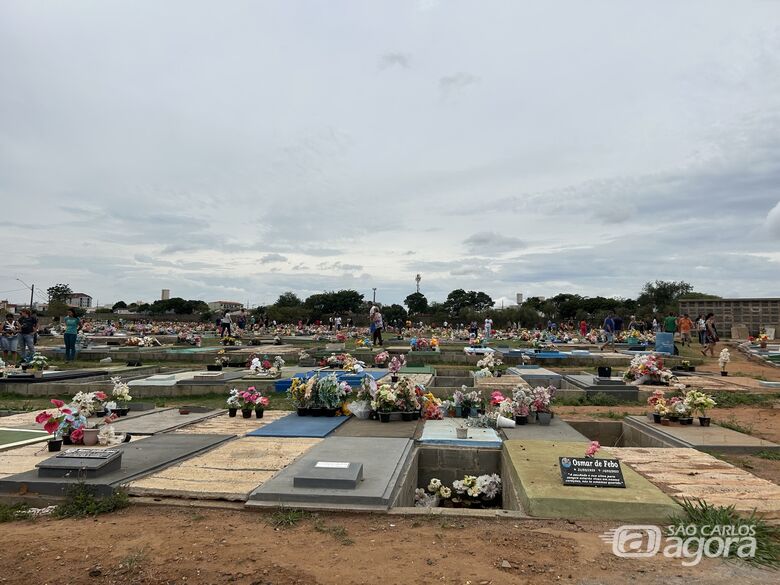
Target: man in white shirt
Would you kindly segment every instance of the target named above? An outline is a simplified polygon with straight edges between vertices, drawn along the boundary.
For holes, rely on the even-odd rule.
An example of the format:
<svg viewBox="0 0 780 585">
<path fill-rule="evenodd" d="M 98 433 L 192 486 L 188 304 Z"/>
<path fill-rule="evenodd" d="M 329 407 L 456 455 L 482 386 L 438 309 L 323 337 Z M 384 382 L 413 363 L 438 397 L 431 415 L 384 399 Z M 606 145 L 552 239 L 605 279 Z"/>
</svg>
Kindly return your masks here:
<svg viewBox="0 0 780 585">
<path fill-rule="evenodd" d="M 487 340 L 491 337 L 493 321 L 490 317 L 487 317 L 484 322 L 484 334 L 485 340 Z"/>
</svg>

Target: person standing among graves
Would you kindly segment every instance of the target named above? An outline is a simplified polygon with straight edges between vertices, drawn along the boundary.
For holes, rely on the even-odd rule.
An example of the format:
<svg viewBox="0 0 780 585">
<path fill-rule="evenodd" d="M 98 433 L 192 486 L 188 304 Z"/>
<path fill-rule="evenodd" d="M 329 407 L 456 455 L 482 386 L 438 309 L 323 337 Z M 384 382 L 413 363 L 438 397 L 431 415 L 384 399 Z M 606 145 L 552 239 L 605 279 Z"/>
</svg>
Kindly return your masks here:
<svg viewBox="0 0 780 585">
<path fill-rule="evenodd" d="M 246 314 L 244 310 L 245 309 L 241 309 L 237 318 L 237 325 L 240 330 L 244 330 L 246 327 L 246 321 L 247 323 Z"/>
<path fill-rule="evenodd" d="M 675 317 L 674 313 L 670 312 L 664 320 L 664 331 L 668 333 L 672 333 L 673 339 L 677 329 L 677 317 Z"/>
<path fill-rule="evenodd" d="M 334 320 L 334 322 L 337 331 L 341 331 L 342 321 L 342 320 L 341 316 L 336 316 Z"/>
<path fill-rule="evenodd" d="M 223 337 L 230 336 L 231 334 L 232 319 L 230 313 L 227 311 L 225 311 L 221 319 L 221 323 L 222 329 L 221 336 Z"/>
<path fill-rule="evenodd" d="M 580 333 L 581 337 L 585 337 L 587 334 L 588 326 L 587 328 L 587 323 L 584 319 L 582 320 L 581 320 L 579 325 Z"/>
<path fill-rule="evenodd" d="M 0 345 L 3 355 L 3 361 L 9 364 L 9 352 L 14 363 L 18 360 L 17 350 L 19 325 L 12 313 L 8 313 L 2 325 L 2 330 L 0 340 Z"/>
<path fill-rule="evenodd" d="M 599 348 L 602 352 L 606 346 L 611 346 L 613 352 L 615 349 L 615 325 L 612 313 L 608 313 L 603 325 L 606 337 L 606 342 Z"/>
<path fill-rule="evenodd" d="M 484 325 L 484 336 L 486 341 L 490 339 L 492 333 L 492 329 L 493 323 L 492 319 L 489 316 L 485 318 Z"/>
<path fill-rule="evenodd" d="M 76 316 L 75 309 L 69 308 L 66 316 L 64 319 L 65 329 L 64 333 L 65 353 L 65 361 L 71 361 L 75 360 L 76 352 L 76 343 L 78 332 L 80 328 L 80 320 Z"/>
<path fill-rule="evenodd" d="M 382 337 L 383 321 L 382 315 L 377 306 L 371 306 L 369 317 L 370 319 L 370 330 L 372 334 L 372 342 L 374 346 L 378 345 L 382 347 L 383 343 Z"/>
<path fill-rule="evenodd" d="M 634 315 L 632 315 L 628 326 L 628 331 L 635 330 L 639 331 L 640 329 L 640 325 L 637 321 Z"/>
<path fill-rule="evenodd" d="M 19 334 L 19 340 L 21 347 L 19 350 L 20 355 L 23 362 L 29 362 L 32 358 L 35 352 L 35 338 L 38 327 L 37 317 L 33 316 L 30 310 L 25 308 L 21 310 L 19 321 L 18 319 L 20 333 Z"/>
<path fill-rule="evenodd" d="M 706 323 L 703 315 L 700 314 L 697 318 L 696 323 L 699 341 L 699 345 L 705 345 L 705 341 Z"/>
<path fill-rule="evenodd" d="M 691 330 L 693 326 L 693 323 L 687 314 L 685 314 L 679 319 L 679 323 L 678 323 L 680 331 L 682 345 L 685 346 L 686 340 L 689 347 L 691 343 Z"/>
<path fill-rule="evenodd" d="M 719 339 L 718 333 L 716 328 L 714 314 L 712 313 L 708 313 L 705 319 L 705 325 L 706 327 L 704 335 L 705 346 L 701 353 L 706 357 L 708 351 L 710 352 L 710 356 L 714 358 L 715 356 L 715 347 Z"/>
</svg>

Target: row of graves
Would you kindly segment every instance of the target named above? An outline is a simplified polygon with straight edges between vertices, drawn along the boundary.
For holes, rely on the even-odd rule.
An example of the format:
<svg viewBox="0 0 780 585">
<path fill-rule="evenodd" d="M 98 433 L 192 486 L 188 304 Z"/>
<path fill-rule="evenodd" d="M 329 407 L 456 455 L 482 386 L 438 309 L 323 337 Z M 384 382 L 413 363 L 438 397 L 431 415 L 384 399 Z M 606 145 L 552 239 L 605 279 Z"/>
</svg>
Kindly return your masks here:
<svg viewBox="0 0 780 585">
<path fill-rule="evenodd" d="M 169 372 L 139 371 L 144 366 L 106 365 L 74 380 L 28 379 L 23 383 L 62 396 L 64 388 L 78 389 L 68 401 L 53 400 L 47 411 L 0 416 L 0 498 L 44 504 L 58 501 L 75 482 L 85 482 L 104 495 L 123 488 L 134 498 L 227 500 L 258 508 L 279 507 L 386 512 L 462 513 L 475 509 L 520 517 L 617 520 L 660 523 L 680 509 L 683 499 L 697 499 L 780 518 L 780 487 L 716 458 L 713 453 L 750 453 L 780 450 L 779 445 L 714 424 L 707 412 L 716 405 L 709 391 L 738 383 L 726 376 L 704 375 L 670 356 L 646 349 L 629 353 L 583 354 L 543 347 L 521 350 L 460 344 L 457 359 L 442 360 L 443 344 L 418 339 L 382 350 L 361 346 L 350 354 L 337 345 L 305 350 L 284 344 L 217 350 L 208 368 Z M 579 420 L 562 415 L 559 403 L 600 393 L 648 405 L 646 415 L 614 420 Z M 217 392 L 225 396 L 224 408 L 158 407 L 143 397 Z M 581 366 L 580 360 L 599 369 L 597 374 L 555 371 L 561 363 Z M 273 410 L 268 407 L 284 398 L 290 410 Z M 538 353 L 567 355 L 540 359 Z"/>
</svg>

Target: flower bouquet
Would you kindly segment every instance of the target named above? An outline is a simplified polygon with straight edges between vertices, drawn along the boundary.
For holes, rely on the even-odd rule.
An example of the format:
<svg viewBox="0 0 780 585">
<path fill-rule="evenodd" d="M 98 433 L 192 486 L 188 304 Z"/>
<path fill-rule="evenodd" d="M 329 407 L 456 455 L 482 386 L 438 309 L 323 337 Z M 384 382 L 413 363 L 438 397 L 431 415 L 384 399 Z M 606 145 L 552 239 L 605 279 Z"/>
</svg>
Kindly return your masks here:
<svg viewBox="0 0 780 585">
<path fill-rule="evenodd" d="M 390 361 L 388 365 L 388 369 L 391 374 L 391 378 L 393 382 L 396 382 L 398 378 L 398 373 L 406 364 L 406 360 L 405 356 L 401 355 L 395 355 Z"/>
<path fill-rule="evenodd" d="M 512 399 L 514 408 L 514 417 L 517 425 L 524 425 L 528 423 L 528 418 L 531 411 L 531 405 L 533 401 L 530 395 L 523 386 L 518 386 L 513 391 L 513 395 Z"/>
<path fill-rule="evenodd" d="M 242 404 L 241 399 L 239 395 L 239 390 L 236 388 L 232 388 L 226 401 L 226 405 L 229 411 L 229 417 L 235 417 L 238 410 L 241 408 Z"/>
<path fill-rule="evenodd" d="M 390 358 L 390 354 L 386 350 L 377 354 L 374 358 L 374 362 L 375 366 L 382 367 L 386 366 Z"/>
<path fill-rule="evenodd" d="M 633 358 L 630 363 L 629 368 L 623 375 L 623 380 L 634 385 L 641 385 L 646 383 L 670 385 L 678 380 L 672 372 L 664 367 L 663 360 L 660 356 L 649 354 L 647 355 L 638 355 Z"/>
<path fill-rule="evenodd" d="M 101 403 L 105 401 L 107 396 L 103 391 L 88 392 L 79 391 L 71 400 L 71 406 L 73 407 L 86 417 L 89 417 L 103 409 L 98 410 L 96 407 L 96 403 Z"/>
<path fill-rule="evenodd" d="M 49 444 L 49 451 L 59 451 L 63 442 L 67 444 L 77 443 L 81 441 L 83 437 L 83 429 L 86 424 L 86 418 L 74 407 L 65 404 L 62 400 L 52 399 L 51 402 L 57 409 L 56 413 L 50 413 L 47 411 L 43 411 L 36 416 L 36 423 L 41 424 L 46 432 L 53 436 Z"/>
<path fill-rule="evenodd" d="M 552 386 L 547 387 L 537 386 L 531 390 L 529 395 L 531 400 L 530 411 L 536 414 L 537 422 L 542 425 L 549 425 L 552 418 L 552 410 L 551 406 L 554 399 L 556 389 Z"/>
<path fill-rule="evenodd" d="M 398 396 L 391 386 L 387 384 L 382 384 L 378 389 L 371 403 L 372 409 L 378 413 L 381 422 L 389 422 L 391 412 L 397 410 L 397 406 Z"/>
<path fill-rule="evenodd" d="M 409 378 L 403 377 L 397 384 L 395 389 L 397 396 L 397 402 L 398 408 L 401 412 L 402 420 L 406 421 L 415 420 L 419 417 L 420 402 L 414 385 Z"/>
<path fill-rule="evenodd" d="M 318 379 L 318 399 L 320 404 L 325 410 L 325 416 L 335 416 L 336 412 L 342 405 L 346 397 L 351 391 L 350 386 L 345 382 L 338 383 L 336 374 L 334 374 Z"/>
<path fill-rule="evenodd" d="M 496 474 L 484 474 L 486 475 L 474 476 L 465 475 L 463 479 L 454 481 L 452 485 L 452 504 L 466 507 L 484 507 L 488 506 L 493 507 L 499 504 L 499 497 L 501 493 L 502 484 L 500 476 Z"/>
<path fill-rule="evenodd" d="M 714 407 L 717 404 L 711 396 L 700 391 L 694 390 L 690 390 L 686 394 L 683 400 L 689 410 L 694 413 L 698 412 L 701 414 L 699 418 L 700 425 L 706 427 L 710 427 L 710 417 L 707 417 L 706 410 Z"/>
<path fill-rule="evenodd" d="M 48 358 L 41 354 L 37 352 L 35 352 L 29 362 L 29 366 L 33 368 L 34 371 L 40 372 L 44 371 L 48 366 Z"/>
<path fill-rule="evenodd" d="M 129 386 L 127 383 L 122 382 L 121 377 L 118 376 L 109 378 L 113 384 L 113 387 L 111 393 L 112 398 L 118 403 L 117 414 L 120 416 L 126 416 L 129 410 L 127 405 L 132 399 Z"/>
</svg>

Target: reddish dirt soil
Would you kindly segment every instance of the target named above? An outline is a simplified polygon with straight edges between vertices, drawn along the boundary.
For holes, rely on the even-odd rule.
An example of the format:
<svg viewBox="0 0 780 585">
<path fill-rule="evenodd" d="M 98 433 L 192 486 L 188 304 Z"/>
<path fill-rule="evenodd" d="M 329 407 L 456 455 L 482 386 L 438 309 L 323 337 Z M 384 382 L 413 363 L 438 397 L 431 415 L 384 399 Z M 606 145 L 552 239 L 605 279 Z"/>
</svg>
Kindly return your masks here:
<svg viewBox="0 0 780 585">
<path fill-rule="evenodd" d="M 276 530 L 269 524 L 270 514 L 235 510 L 134 506 L 126 510 L 94 519 L 64 520 L 42 519 L 4 524 L 0 574 L 0 584 L 92 584 L 96 585 L 163 584 L 316 585 L 409 584 L 485 585 L 570 583 L 584 585 L 633 583 L 640 585 L 699 584 L 770 583 L 776 575 L 759 570 L 710 560 L 695 568 L 681 568 L 680 561 L 662 558 L 631 560 L 616 558 L 597 535 L 619 524 L 521 520 L 365 515 L 323 515 L 302 520 L 294 527 Z"/>
</svg>

